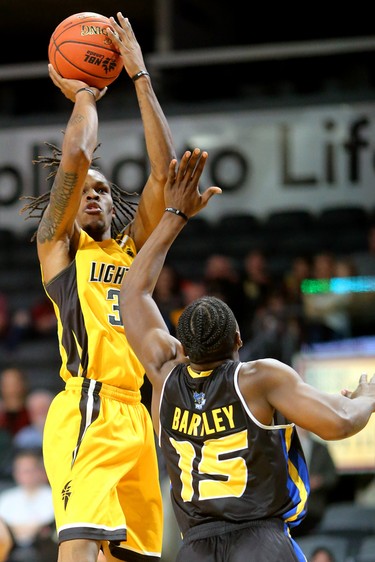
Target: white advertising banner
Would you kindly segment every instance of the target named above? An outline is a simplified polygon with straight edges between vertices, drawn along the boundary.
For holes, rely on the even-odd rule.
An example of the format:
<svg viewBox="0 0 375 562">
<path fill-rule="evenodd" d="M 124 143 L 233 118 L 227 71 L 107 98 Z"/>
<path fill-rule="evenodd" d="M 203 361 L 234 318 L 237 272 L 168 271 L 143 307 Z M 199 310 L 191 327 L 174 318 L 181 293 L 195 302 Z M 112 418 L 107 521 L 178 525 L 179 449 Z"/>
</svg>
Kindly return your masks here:
<svg viewBox="0 0 375 562">
<path fill-rule="evenodd" d="M 262 217 L 275 210 L 306 208 L 316 213 L 325 207 L 337 205 L 358 205 L 371 209 L 375 209 L 375 104 L 360 104 L 326 106 L 187 115 L 168 117 L 179 157 L 186 148 L 199 147 L 209 152 L 209 160 L 201 186 L 218 185 L 223 188 L 223 195 L 213 199 L 205 213 L 212 220 L 230 212 L 250 212 Z M 65 122 L 61 125 L 0 129 L 0 227 L 10 227 L 20 231 L 25 228 L 24 218 L 18 214 L 22 205 L 19 201 L 20 196 L 41 194 L 48 188 L 45 170 L 31 163 L 39 153 L 48 154 L 44 141 L 60 145 Z M 147 161 L 140 118 L 135 120 L 105 121 L 100 122 L 99 139 L 101 145 L 98 151 L 99 164 L 109 179 L 131 191 L 141 191 L 147 171 Z"/>
</svg>

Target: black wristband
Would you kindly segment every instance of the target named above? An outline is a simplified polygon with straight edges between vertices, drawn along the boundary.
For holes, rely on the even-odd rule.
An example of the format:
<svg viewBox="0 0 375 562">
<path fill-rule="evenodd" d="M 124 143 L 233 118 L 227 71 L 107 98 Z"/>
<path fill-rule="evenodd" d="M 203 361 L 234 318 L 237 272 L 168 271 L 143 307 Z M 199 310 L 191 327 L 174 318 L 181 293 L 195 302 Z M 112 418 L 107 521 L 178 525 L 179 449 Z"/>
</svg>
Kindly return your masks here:
<svg viewBox="0 0 375 562">
<path fill-rule="evenodd" d="M 131 78 L 133 82 L 137 81 L 140 77 L 145 76 L 150 76 L 149 72 L 146 70 L 142 70 L 137 73 Z"/>
<path fill-rule="evenodd" d="M 93 90 L 87 87 L 82 87 L 84 88 L 79 89 L 75 92 L 76 96 L 79 92 L 85 91 L 89 92 L 95 99 L 96 101 L 96 96 Z"/>
<path fill-rule="evenodd" d="M 173 213 L 179 216 L 185 220 L 186 221 L 188 221 L 188 218 L 186 214 L 180 210 L 175 208 L 169 207 L 168 206 L 165 210 L 165 211 Z"/>
</svg>

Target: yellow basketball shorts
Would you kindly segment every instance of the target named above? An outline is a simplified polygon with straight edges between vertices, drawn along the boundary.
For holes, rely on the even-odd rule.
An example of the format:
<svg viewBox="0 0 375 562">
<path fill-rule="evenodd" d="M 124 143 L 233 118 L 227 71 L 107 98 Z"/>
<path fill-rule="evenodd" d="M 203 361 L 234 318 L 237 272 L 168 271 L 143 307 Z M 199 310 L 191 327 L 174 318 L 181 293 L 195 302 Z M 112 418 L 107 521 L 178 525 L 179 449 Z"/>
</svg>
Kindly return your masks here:
<svg viewBox="0 0 375 562">
<path fill-rule="evenodd" d="M 52 489 L 57 532 L 59 542 L 76 539 L 90 539 L 98 541 L 109 541 L 112 554 L 122 560 L 159 560 L 161 553 L 163 525 L 162 501 L 159 482 L 158 466 L 152 422 L 146 407 L 140 401 L 140 393 L 122 390 L 93 380 L 73 377 L 67 381 L 65 389 L 54 398 L 47 417 L 44 431 L 43 452 L 47 475 Z"/>
</svg>

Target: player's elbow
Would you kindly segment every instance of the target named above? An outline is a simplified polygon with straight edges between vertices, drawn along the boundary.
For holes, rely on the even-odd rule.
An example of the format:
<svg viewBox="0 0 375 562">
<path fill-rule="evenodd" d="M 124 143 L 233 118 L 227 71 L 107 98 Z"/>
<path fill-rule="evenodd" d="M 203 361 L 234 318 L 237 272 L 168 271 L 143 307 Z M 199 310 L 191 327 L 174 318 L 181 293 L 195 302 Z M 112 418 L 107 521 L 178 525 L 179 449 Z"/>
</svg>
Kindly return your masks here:
<svg viewBox="0 0 375 562">
<path fill-rule="evenodd" d="M 64 150 L 64 160 L 66 169 L 88 170 L 91 164 L 92 158 L 92 152 L 87 146 L 80 144 L 76 144 L 72 143 L 67 150 Z"/>
<path fill-rule="evenodd" d="M 325 440 L 341 440 L 349 437 L 357 433 L 358 429 L 357 425 L 351 416 L 345 412 L 341 412 L 338 414 L 326 424 L 322 428 L 321 432 L 319 432 L 319 437 Z"/>
</svg>

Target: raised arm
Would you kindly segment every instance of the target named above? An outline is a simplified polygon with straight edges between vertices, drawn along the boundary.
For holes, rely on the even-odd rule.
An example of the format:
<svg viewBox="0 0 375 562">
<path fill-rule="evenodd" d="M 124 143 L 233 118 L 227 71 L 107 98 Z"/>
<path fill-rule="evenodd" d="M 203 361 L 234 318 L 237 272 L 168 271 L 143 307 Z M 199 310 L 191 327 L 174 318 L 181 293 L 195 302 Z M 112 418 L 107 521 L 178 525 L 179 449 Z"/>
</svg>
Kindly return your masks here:
<svg viewBox="0 0 375 562">
<path fill-rule="evenodd" d="M 139 250 L 159 221 L 165 207 L 163 193 L 165 183 L 167 179 L 169 163 L 176 156 L 170 128 L 152 86 L 151 78 L 148 74 L 141 49 L 128 19 L 118 12 L 117 16 L 119 24 L 113 17 L 109 18 L 114 29 L 115 33 L 108 27 L 108 31 L 121 53 L 125 70 L 134 83 L 144 129 L 144 133 L 150 168 L 150 174 L 143 190 L 137 214 L 132 229 L 132 235 Z M 142 71 L 146 71 L 143 75 Z"/>
<path fill-rule="evenodd" d="M 186 151 L 176 172 L 176 160 L 172 160 L 169 167 L 169 173 L 164 192 L 166 207 L 177 209 L 183 213 L 164 212 L 159 223 L 135 259 L 125 277 L 121 288 L 120 299 L 121 312 L 128 341 L 142 363 L 153 386 L 160 388 L 166 373 L 172 366 L 168 362 L 184 359 L 181 346 L 177 340 L 171 336 L 152 295 L 157 280 L 164 263 L 167 253 L 173 242 L 186 223 L 184 216 L 191 217 L 205 207 L 212 196 L 217 193 L 222 193 L 219 187 L 209 187 L 202 195 L 197 186 L 207 158 L 207 152 L 202 153 L 196 148 L 193 153 Z"/>
<path fill-rule="evenodd" d="M 362 430 L 366 425 L 375 409 L 375 375 L 368 383 L 366 375 L 361 376 L 357 389 L 352 393 L 326 393 L 304 382 L 297 372 L 287 365 L 272 359 L 267 359 L 248 363 L 244 371 L 240 376 L 240 387 L 249 404 L 250 409 L 259 420 L 269 424 L 269 417 L 275 409 L 285 416 L 289 421 L 294 423 L 326 440 L 337 440 L 352 436 Z"/>
<path fill-rule="evenodd" d="M 51 190 L 50 201 L 38 227 L 37 243 L 39 259 L 42 265 L 46 282 L 60 272 L 71 261 L 72 243 L 75 232 L 74 228 L 76 215 L 80 204 L 84 185 L 87 174 L 97 142 L 98 120 L 96 102 L 106 93 L 106 88 L 100 91 L 78 80 L 70 80 L 62 78 L 49 64 L 49 74 L 55 85 L 60 88 L 63 94 L 74 103 L 73 110 L 65 131 L 63 139 L 61 161 Z"/>
</svg>

